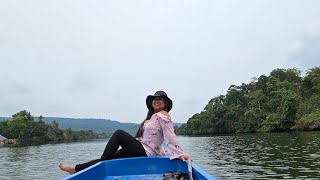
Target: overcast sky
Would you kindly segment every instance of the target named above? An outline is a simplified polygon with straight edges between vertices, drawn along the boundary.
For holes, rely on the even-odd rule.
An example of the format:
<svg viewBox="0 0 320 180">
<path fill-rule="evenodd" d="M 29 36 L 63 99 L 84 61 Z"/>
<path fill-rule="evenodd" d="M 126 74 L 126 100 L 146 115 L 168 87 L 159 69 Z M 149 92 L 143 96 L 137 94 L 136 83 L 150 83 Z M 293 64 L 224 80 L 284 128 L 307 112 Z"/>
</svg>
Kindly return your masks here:
<svg viewBox="0 0 320 180">
<path fill-rule="evenodd" d="M 139 123 L 145 118 L 147 111 L 145 100 L 146 96 L 160 89 L 166 91 L 174 103 L 171 115 L 175 122 L 186 122 L 192 115 L 201 111 L 211 98 L 225 93 L 231 84 L 237 85 L 250 82 L 252 77 L 258 77 L 263 74 L 268 75 L 274 68 L 291 68 L 296 67 L 303 70 L 320 65 L 320 1 L 316 0 L 219 0 L 164 0 L 160 1 L 148 0 L 116 0 L 112 1 L 100 0 L 53 0 L 49 1 L 39 0 L 0 0 L 0 116 L 10 116 L 22 110 L 30 111 L 32 115 L 78 118 L 101 118 L 127 122 Z"/>
</svg>

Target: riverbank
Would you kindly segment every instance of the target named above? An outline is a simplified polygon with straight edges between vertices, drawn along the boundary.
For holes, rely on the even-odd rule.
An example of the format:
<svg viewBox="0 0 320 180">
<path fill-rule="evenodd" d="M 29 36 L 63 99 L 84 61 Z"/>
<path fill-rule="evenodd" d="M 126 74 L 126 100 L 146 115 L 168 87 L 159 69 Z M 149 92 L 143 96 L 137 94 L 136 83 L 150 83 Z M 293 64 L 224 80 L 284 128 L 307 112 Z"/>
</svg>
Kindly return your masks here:
<svg viewBox="0 0 320 180">
<path fill-rule="evenodd" d="M 15 147 L 13 148 L 21 147 L 32 146 L 36 146 L 52 144 L 61 144 L 78 143 L 87 143 L 99 141 L 106 141 L 109 139 L 107 138 L 103 138 L 99 139 L 95 139 L 71 140 L 56 141 L 38 142 L 20 142 L 19 140 L 15 139 L 14 138 L 14 143 L 7 143 L 9 142 L 3 143 L 5 142 L 0 143 L 0 148 L 3 147 Z M 9 141 L 12 142 L 12 139 Z"/>
<path fill-rule="evenodd" d="M 12 144 L 17 144 L 17 140 L 15 139 L 4 139 L 0 140 L 0 145 L 2 145 L 9 144 L 7 145 Z"/>
</svg>

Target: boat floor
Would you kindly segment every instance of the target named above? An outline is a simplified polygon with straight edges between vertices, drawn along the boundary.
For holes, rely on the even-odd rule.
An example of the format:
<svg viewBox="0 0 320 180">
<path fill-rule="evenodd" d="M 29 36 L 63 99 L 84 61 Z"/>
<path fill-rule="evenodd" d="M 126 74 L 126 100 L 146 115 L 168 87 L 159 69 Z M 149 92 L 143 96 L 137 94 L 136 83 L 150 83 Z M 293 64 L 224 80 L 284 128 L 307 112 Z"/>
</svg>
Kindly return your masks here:
<svg viewBox="0 0 320 180">
<path fill-rule="evenodd" d="M 102 180 L 120 180 L 118 179 L 123 180 L 138 180 L 136 179 L 143 180 L 163 180 L 163 174 L 147 174 L 145 175 L 133 175 L 117 176 L 107 176 Z"/>
</svg>

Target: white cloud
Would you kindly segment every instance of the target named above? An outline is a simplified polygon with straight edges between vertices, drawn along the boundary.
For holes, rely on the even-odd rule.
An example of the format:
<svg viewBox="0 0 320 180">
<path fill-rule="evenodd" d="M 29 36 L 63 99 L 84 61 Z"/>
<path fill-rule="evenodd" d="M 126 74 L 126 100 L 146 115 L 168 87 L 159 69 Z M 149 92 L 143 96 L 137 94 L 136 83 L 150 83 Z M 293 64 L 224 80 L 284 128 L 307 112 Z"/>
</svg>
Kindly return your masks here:
<svg viewBox="0 0 320 180">
<path fill-rule="evenodd" d="M 306 26 L 306 30 L 305 35 L 309 38 L 316 38 L 320 37 L 320 20 L 316 21 L 318 22 L 312 22 L 307 24 Z"/>
<path fill-rule="evenodd" d="M 301 40 L 296 40 L 296 41 L 292 43 L 291 47 L 289 47 L 289 53 L 292 54 L 296 55 L 297 54 L 301 52 L 301 51 L 304 47 L 304 42 Z"/>
<path fill-rule="evenodd" d="M 309 68 L 320 65 L 319 61 L 320 59 L 320 19 L 318 22 L 308 23 L 305 25 L 304 30 L 300 38 L 294 42 L 289 50 L 289 63 L 298 65 L 300 67 L 304 69 L 302 70 L 306 70 Z"/>
</svg>

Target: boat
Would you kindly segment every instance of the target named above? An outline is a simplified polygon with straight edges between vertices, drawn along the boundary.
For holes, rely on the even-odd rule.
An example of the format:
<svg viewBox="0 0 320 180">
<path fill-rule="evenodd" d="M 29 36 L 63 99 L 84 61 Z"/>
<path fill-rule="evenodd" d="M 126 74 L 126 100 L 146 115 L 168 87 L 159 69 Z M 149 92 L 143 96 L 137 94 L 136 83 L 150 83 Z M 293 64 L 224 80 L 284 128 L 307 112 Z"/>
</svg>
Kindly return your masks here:
<svg viewBox="0 0 320 180">
<path fill-rule="evenodd" d="M 86 179 L 103 180 L 137 180 L 135 179 L 144 180 L 153 180 L 174 179 L 173 176 L 180 176 L 181 178 L 197 180 L 213 180 L 217 179 L 210 175 L 195 164 L 193 163 L 189 163 L 189 172 L 188 169 L 188 162 L 177 159 L 171 160 L 167 157 L 161 156 L 153 156 L 151 157 L 141 157 L 125 158 L 102 161 L 96 164 L 76 173 L 64 178 L 64 180 L 82 180 Z M 188 178 L 190 174 L 192 178 Z"/>
</svg>

